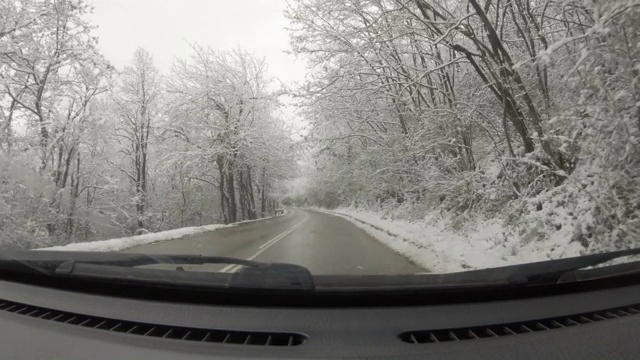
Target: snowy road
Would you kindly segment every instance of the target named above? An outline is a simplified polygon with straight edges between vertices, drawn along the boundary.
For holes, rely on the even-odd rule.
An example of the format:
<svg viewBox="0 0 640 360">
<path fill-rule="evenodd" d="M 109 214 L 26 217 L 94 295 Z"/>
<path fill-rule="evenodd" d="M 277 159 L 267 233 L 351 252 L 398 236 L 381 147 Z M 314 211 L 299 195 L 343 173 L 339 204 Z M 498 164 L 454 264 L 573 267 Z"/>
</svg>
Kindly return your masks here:
<svg viewBox="0 0 640 360">
<path fill-rule="evenodd" d="M 397 254 L 343 218 L 313 211 L 297 209 L 288 209 L 285 215 L 191 236 L 176 240 L 168 241 L 129 248 L 124 252 L 132 252 L 162 254 L 195 254 L 225 256 L 267 262 L 283 262 L 297 264 L 307 267 L 313 274 L 408 274 L 425 271 L 402 256 Z M 235 271 L 235 266 L 205 265 L 212 270 Z M 193 266 L 194 271 L 199 266 Z"/>
</svg>

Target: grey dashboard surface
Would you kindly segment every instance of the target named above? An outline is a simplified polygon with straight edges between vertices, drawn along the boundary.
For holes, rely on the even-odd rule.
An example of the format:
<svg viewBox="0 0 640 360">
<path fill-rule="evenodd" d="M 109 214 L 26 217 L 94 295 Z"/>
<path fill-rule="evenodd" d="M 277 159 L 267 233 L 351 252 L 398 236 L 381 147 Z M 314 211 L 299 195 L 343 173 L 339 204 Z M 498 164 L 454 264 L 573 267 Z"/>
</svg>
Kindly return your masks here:
<svg viewBox="0 0 640 360">
<path fill-rule="evenodd" d="M 271 359 L 275 358 L 298 359 L 375 358 L 414 359 L 636 359 L 640 351 L 640 314 L 618 317 L 582 325 L 501 337 L 434 343 L 413 344 L 402 341 L 399 336 L 404 331 L 474 327 L 551 318 L 640 304 L 640 286 L 634 286 L 576 294 L 527 299 L 450 305 L 360 308 L 270 308 L 198 305 L 102 296 L 0 281 L 0 299 L 60 311 L 125 321 L 191 328 L 221 329 L 233 331 L 297 333 L 306 336 L 306 342 L 297 346 L 269 346 L 213 343 L 136 335 L 79 326 L 29 316 L 9 311 L 0 311 L 0 359 Z"/>
</svg>

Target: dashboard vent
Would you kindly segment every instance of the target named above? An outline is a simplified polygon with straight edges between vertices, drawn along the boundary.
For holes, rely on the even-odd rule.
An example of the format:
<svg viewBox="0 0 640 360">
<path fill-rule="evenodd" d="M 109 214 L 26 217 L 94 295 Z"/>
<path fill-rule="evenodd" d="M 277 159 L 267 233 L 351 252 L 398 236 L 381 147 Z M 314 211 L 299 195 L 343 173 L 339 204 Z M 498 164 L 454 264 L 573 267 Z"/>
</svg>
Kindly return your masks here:
<svg viewBox="0 0 640 360">
<path fill-rule="evenodd" d="M 403 333 L 399 336 L 401 340 L 408 343 L 417 344 L 452 342 L 490 338 L 531 333 L 575 326 L 632 315 L 640 313 L 640 304 L 617 308 L 568 316 L 502 324 L 496 324 L 488 326 L 482 326 L 461 328 L 413 331 Z"/>
<path fill-rule="evenodd" d="M 33 306 L 9 301 L 0 300 L 0 310 L 44 320 L 48 320 L 66 324 L 101 330 L 141 336 L 210 343 L 233 344 L 264 346 L 279 346 L 284 347 L 302 345 L 307 339 L 304 335 L 293 333 L 276 333 L 222 330 L 162 325 L 118 320 L 79 314 Z"/>
</svg>

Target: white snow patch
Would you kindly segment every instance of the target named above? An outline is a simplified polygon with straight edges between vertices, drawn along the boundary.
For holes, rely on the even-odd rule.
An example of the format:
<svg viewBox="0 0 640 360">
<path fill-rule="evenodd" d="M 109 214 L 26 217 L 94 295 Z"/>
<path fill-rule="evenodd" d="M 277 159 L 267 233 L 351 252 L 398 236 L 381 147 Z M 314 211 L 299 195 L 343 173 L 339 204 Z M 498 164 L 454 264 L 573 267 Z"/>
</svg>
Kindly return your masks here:
<svg viewBox="0 0 640 360">
<path fill-rule="evenodd" d="M 195 227 L 188 227 L 159 232 L 127 237 L 98 241 L 75 243 L 59 246 L 36 249 L 37 250 L 72 251 L 100 251 L 102 252 L 117 251 L 136 246 L 164 241 L 174 240 L 188 236 L 214 230 L 225 227 L 234 226 L 232 225 L 217 224 Z"/>
<path fill-rule="evenodd" d="M 519 236 L 507 232 L 500 219 L 487 220 L 468 225 L 463 234 L 446 228 L 445 221 L 432 218 L 414 222 L 395 219 L 387 219 L 376 213 L 350 207 L 336 209 L 331 211 L 317 208 L 311 209 L 342 217 L 351 222 L 393 250 L 433 273 L 445 273 L 511 265 L 579 255 L 584 248 L 576 242 L 570 242 L 570 237 L 565 232 L 559 231 L 543 241 L 523 244 Z"/>
<path fill-rule="evenodd" d="M 248 220 L 232 224 L 217 224 L 193 227 L 188 227 L 159 232 L 127 237 L 106 240 L 87 242 L 75 243 L 59 246 L 35 249 L 36 250 L 71 251 L 84 251 L 107 252 L 118 251 L 133 247 L 157 242 L 175 240 L 186 237 L 223 228 L 235 226 L 242 224 L 254 222 L 271 218 L 269 217 L 253 220 Z"/>
</svg>

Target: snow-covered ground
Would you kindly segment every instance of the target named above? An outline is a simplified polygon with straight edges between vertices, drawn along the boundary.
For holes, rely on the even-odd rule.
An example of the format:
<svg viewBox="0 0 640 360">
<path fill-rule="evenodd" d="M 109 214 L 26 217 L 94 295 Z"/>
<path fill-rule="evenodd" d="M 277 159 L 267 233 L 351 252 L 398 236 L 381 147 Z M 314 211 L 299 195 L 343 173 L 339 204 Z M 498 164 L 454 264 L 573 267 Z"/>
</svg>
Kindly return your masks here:
<svg viewBox="0 0 640 360">
<path fill-rule="evenodd" d="M 470 224 L 460 233 L 446 228 L 444 221 L 433 218 L 417 222 L 412 222 L 395 219 L 387 219 L 379 214 L 354 208 L 341 208 L 330 211 L 322 209 L 314 208 L 312 210 L 325 212 L 345 218 L 397 252 L 405 256 L 415 263 L 434 273 L 444 273 L 501 266 L 581 255 L 580 251 L 585 250 L 579 243 L 570 241 L 571 237 L 561 231 L 542 241 L 523 242 L 517 234 L 512 234 L 502 225 L 502 221 L 498 219 Z"/>
<path fill-rule="evenodd" d="M 189 236 L 194 235 L 227 227 L 236 226 L 240 224 L 268 219 L 270 217 L 266 217 L 255 220 L 249 220 L 227 225 L 221 224 L 217 224 L 193 227 L 188 227 L 159 232 L 127 237 L 118 238 L 106 240 L 68 244 L 66 245 L 42 248 L 35 250 L 77 251 L 96 251 L 101 252 L 118 251 L 136 246 L 164 241 L 174 240 Z"/>
<path fill-rule="evenodd" d="M 192 235 L 214 230 L 233 225 L 214 224 L 216 225 L 210 225 L 195 227 L 188 227 L 165 231 L 134 236 L 98 241 L 75 243 L 65 245 L 36 249 L 40 250 L 75 251 L 99 251 L 103 252 L 114 251 L 119 251 L 128 248 L 141 245 L 163 241 L 173 240 Z"/>
</svg>

